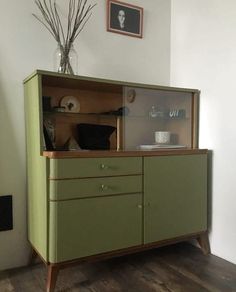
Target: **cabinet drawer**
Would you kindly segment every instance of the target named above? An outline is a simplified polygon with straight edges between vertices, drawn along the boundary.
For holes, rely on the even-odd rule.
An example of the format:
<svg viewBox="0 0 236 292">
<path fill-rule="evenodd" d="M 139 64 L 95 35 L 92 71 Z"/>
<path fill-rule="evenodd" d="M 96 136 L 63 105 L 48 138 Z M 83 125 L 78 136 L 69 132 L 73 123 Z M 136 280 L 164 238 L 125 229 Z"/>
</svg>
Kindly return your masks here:
<svg viewBox="0 0 236 292">
<path fill-rule="evenodd" d="M 57 159 L 50 159 L 50 178 L 68 178 L 89 177 L 112 176 L 118 175 L 141 174 L 142 172 L 142 158 L 138 157 L 127 157 L 123 158 L 89 158 Z"/>
<path fill-rule="evenodd" d="M 134 193 L 138 193 L 142 192 L 142 175 L 136 175 L 134 176 L 125 176 L 109 177 L 82 179 L 53 180 L 50 180 L 50 200 L 63 200 L 75 198 L 81 198 L 95 196 L 101 196 L 113 194 Z"/>
<path fill-rule="evenodd" d="M 95 198 L 88 198 L 80 200 L 73 200 L 57 202 L 50 202 L 49 247 L 49 261 L 53 263 L 71 260 L 78 258 L 124 248 L 142 244 L 142 210 L 140 206 L 142 203 L 142 194 L 131 194 L 129 195 L 115 196 Z"/>
</svg>

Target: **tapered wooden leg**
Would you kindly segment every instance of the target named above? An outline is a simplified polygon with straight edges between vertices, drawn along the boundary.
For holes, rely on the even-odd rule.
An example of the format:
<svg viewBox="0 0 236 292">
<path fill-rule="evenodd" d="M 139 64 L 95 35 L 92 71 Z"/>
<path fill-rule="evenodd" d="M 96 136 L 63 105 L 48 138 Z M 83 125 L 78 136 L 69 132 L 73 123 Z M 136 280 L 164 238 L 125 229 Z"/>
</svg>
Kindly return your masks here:
<svg viewBox="0 0 236 292">
<path fill-rule="evenodd" d="M 208 233 L 206 232 L 202 234 L 197 237 L 197 240 L 204 254 L 206 255 L 210 253 L 210 246 L 209 242 Z"/>
<path fill-rule="evenodd" d="M 53 292 L 55 288 L 57 277 L 59 271 L 59 267 L 58 265 L 54 265 L 50 264 L 46 267 L 48 267 L 47 279 L 47 283 L 46 290 L 48 292 Z"/>
</svg>

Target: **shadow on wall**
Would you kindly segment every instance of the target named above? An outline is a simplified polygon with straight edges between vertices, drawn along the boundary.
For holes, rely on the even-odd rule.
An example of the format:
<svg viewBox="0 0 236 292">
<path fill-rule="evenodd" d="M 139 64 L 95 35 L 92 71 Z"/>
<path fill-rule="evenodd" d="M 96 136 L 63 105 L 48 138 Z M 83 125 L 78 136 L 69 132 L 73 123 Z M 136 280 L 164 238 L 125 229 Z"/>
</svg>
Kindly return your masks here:
<svg viewBox="0 0 236 292">
<path fill-rule="evenodd" d="M 10 101 L 8 104 L 7 100 L 8 96 L 6 92 L 4 92 L 4 87 L 0 79 L 0 132 L 1 136 L 0 141 L 0 154 L 1 158 L 0 169 L 1 176 L 0 177 L 0 186 L 1 184 L 0 194 L 3 192 L 9 192 L 12 188 L 14 183 L 13 179 L 17 178 L 17 174 L 15 172 L 20 169 L 22 175 L 22 169 L 26 169 L 24 165 L 20 165 L 20 160 L 23 164 L 21 157 L 20 150 L 22 147 L 17 146 L 17 140 L 15 134 L 16 130 L 17 130 L 14 126 L 14 115 L 11 116 L 9 108 L 10 106 Z"/>
<path fill-rule="evenodd" d="M 25 153 L 24 128 L 24 119 L 21 119 L 25 110 L 18 105 L 23 103 L 17 98 L 23 98 L 23 88 L 22 91 L 22 95 L 19 91 L 20 86 L 22 86 L 22 81 L 17 84 L 15 79 L 12 80 L 12 87 L 10 81 L 8 84 L 1 79 L 0 80 L 0 174 L 0 196 L 7 194 L 13 194 L 13 230 L 0 232 L 0 259 L 0 269 L 6 269 L 22 265 L 25 263 L 28 251 L 26 235 L 26 208 L 25 169 Z M 12 243 L 18 242 L 17 243 L 12 251 Z M 19 111 L 19 115 L 15 114 Z"/>
</svg>

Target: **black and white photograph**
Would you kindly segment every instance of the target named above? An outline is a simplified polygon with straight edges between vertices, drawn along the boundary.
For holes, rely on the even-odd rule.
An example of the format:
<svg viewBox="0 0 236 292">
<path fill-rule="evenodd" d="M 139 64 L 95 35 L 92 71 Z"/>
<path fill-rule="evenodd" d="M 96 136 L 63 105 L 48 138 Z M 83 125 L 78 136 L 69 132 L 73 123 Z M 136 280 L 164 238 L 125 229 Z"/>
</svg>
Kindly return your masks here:
<svg viewBox="0 0 236 292">
<path fill-rule="evenodd" d="M 131 36 L 142 38 L 143 32 L 143 8 L 130 4 L 118 1 L 112 0 L 108 0 L 107 5 L 107 30 L 112 32 L 124 34 Z"/>
</svg>

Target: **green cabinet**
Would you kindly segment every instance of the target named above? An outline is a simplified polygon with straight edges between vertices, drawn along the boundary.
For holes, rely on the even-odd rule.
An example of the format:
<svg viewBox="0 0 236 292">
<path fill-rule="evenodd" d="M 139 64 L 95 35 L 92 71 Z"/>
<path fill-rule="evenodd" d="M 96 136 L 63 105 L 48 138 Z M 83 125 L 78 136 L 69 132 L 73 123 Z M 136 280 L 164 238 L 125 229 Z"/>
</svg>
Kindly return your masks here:
<svg viewBox="0 0 236 292">
<path fill-rule="evenodd" d="M 207 230 L 207 154 L 199 155 L 183 155 L 173 156 L 149 157 L 144 159 L 144 204 L 145 208 L 144 217 L 144 242 L 149 243 L 172 238 L 176 238 L 184 235 Z"/>
<path fill-rule="evenodd" d="M 117 250 L 168 240 L 205 231 L 207 230 L 207 154 L 193 154 L 191 155 L 166 155 L 135 157 L 121 157 L 57 159 L 50 159 L 49 168 L 48 191 L 49 191 L 48 202 L 49 218 L 48 216 L 49 233 L 48 262 L 57 263 Z M 106 165 L 105 169 L 101 166 Z"/>
<path fill-rule="evenodd" d="M 138 251 L 147 248 L 185 239 L 198 239 L 207 250 L 207 217 L 207 150 L 198 149 L 198 116 L 199 90 L 193 89 L 175 88 L 99 79 L 80 76 L 74 76 L 39 70 L 24 80 L 25 100 L 28 188 L 28 238 L 33 248 L 48 265 L 48 277 L 47 292 L 53 292 L 58 269 L 71 261 L 98 258 Z M 69 99 L 70 103 L 64 103 Z"/>
</svg>

